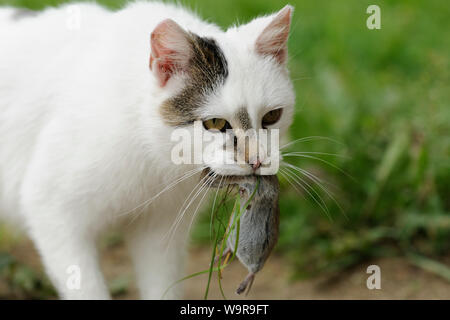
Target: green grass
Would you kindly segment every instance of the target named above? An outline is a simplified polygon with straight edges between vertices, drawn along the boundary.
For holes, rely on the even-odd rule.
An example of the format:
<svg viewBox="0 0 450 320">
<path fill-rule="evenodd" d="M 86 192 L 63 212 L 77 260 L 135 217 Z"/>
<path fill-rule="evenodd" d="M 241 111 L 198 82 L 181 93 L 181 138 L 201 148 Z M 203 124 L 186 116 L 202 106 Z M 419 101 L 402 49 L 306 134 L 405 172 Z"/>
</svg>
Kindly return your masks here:
<svg viewBox="0 0 450 320">
<path fill-rule="evenodd" d="M 399 255 L 419 257 L 436 259 L 448 253 L 450 248 L 450 92 L 449 70 L 450 40 L 446 32 L 450 29 L 450 8 L 445 1 L 390 1 L 356 0 L 324 1 L 289 1 L 295 8 L 292 32 L 289 45 L 290 55 L 289 65 L 297 94 L 295 121 L 291 131 L 292 139 L 308 136 L 325 136 L 342 142 L 338 144 L 323 139 L 295 144 L 292 150 L 337 153 L 347 157 L 321 157 L 350 174 L 354 181 L 325 163 L 311 159 L 291 158 L 292 163 L 311 172 L 332 184 L 326 187 L 333 191 L 345 214 L 322 192 L 323 197 L 330 212 L 330 219 L 310 197 L 300 197 L 286 181 L 282 179 L 281 214 L 281 233 L 277 251 L 290 259 L 299 276 L 340 270 L 368 258 L 391 255 Z M 204 17 L 224 27 L 237 21 L 244 22 L 257 15 L 280 9 L 286 3 L 281 1 L 230 0 L 217 1 L 180 1 L 195 9 Z M 367 30 L 365 22 L 367 17 L 366 8 L 375 3 L 381 7 L 381 30 Z M 194 231 L 194 239 L 201 243 L 209 242 L 209 217 L 205 214 Z M 0 2 L 35 9 L 57 4 L 61 1 L 24 0 Z M 98 1 L 118 9 L 126 1 Z"/>
</svg>

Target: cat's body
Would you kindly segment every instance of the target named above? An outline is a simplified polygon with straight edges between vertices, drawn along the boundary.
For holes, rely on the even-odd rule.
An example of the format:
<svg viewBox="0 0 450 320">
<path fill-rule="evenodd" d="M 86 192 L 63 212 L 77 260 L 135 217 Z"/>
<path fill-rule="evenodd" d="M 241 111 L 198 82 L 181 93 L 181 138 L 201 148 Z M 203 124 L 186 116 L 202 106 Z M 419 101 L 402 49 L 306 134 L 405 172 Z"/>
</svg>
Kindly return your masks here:
<svg viewBox="0 0 450 320">
<path fill-rule="evenodd" d="M 251 102 L 257 96 L 264 101 L 264 95 L 273 95 L 271 105 L 280 105 L 286 108 L 279 125 L 283 130 L 289 126 L 294 97 L 285 67 L 261 56 L 259 60 L 245 54 L 253 47 L 256 39 L 273 17 L 260 18 L 242 32 L 235 28 L 226 33 L 215 26 L 204 22 L 182 8 L 158 3 L 136 3 L 118 12 L 111 12 L 92 4 L 78 4 L 75 13 L 67 7 L 50 9 L 36 15 L 17 15 L 17 9 L 0 8 L 0 142 L 0 216 L 25 228 L 41 255 L 48 274 L 63 298 L 109 298 L 98 263 L 95 239 L 111 225 L 122 226 L 135 266 L 139 288 L 144 298 L 160 298 L 165 289 L 181 275 L 188 227 L 191 217 L 188 213 L 174 233 L 169 232 L 186 198 L 198 183 L 198 174 L 190 177 L 160 195 L 150 203 L 145 203 L 182 175 L 202 165 L 175 165 L 171 160 L 171 133 L 175 127 L 170 121 L 178 121 L 187 114 L 170 114 L 177 105 L 170 99 L 182 92 L 191 76 L 191 65 L 171 67 L 178 61 L 171 56 L 170 65 L 160 69 L 158 63 L 164 63 L 159 50 L 158 37 L 152 38 L 152 72 L 148 67 L 150 55 L 150 34 L 182 32 L 174 29 L 166 30 L 160 22 L 170 17 L 181 27 L 205 39 L 216 39 L 212 42 L 199 42 L 200 51 L 223 57 L 217 63 L 222 69 L 221 91 L 208 92 L 208 102 L 199 103 L 190 114 L 200 119 L 214 116 L 215 112 L 205 108 L 221 95 L 221 109 L 228 109 L 230 116 L 246 105 L 252 122 L 257 102 Z M 248 71 L 243 73 L 249 78 L 265 72 L 280 83 L 275 85 L 268 80 L 241 80 L 239 67 Z M 71 265 L 81 272 L 81 287 L 70 287 Z M 79 28 L 69 23 L 79 11 Z M 180 297 L 180 290 L 171 290 L 168 297 Z M 234 174 L 246 174 L 252 171 L 248 168 L 242 169 Z M 171 240 L 169 250 L 166 242 L 168 233 Z M 194 211 L 197 205 L 191 205 L 187 211 Z"/>
</svg>

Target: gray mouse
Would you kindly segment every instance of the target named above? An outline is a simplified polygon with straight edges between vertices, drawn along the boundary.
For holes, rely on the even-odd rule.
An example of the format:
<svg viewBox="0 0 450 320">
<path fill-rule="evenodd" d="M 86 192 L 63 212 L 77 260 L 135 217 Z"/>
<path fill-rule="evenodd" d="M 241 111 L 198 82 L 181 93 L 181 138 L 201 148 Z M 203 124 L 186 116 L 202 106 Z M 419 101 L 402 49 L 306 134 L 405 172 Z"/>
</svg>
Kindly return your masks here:
<svg viewBox="0 0 450 320">
<path fill-rule="evenodd" d="M 242 264 L 246 266 L 249 272 L 247 276 L 237 289 L 236 293 L 240 294 L 248 288 L 247 293 L 250 289 L 255 277 L 256 273 L 261 270 L 275 245 L 278 239 L 279 229 L 279 183 L 276 175 L 269 176 L 259 176 L 260 180 L 258 189 L 246 210 L 241 215 L 240 222 L 239 243 L 238 243 L 236 255 Z M 216 184 L 216 188 L 232 184 L 238 185 L 241 198 L 241 208 L 242 210 L 256 186 L 257 176 L 234 176 L 223 179 L 217 179 L 216 181 L 221 180 L 220 186 Z M 228 238 L 227 248 L 222 256 L 225 256 L 234 250 L 235 246 L 237 229 L 235 228 Z M 233 217 L 230 223 L 230 226 L 233 222 Z"/>
</svg>

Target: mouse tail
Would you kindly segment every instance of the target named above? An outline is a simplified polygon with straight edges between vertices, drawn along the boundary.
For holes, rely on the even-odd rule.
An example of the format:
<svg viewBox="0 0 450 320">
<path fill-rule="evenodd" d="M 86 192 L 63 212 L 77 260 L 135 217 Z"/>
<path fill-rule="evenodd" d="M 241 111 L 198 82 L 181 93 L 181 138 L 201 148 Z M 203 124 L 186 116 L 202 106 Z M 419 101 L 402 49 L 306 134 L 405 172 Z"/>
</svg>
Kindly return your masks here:
<svg viewBox="0 0 450 320">
<path fill-rule="evenodd" d="M 249 292 L 253 283 L 255 277 L 255 273 L 251 272 L 250 272 L 244 280 L 239 286 L 236 291 L 236 293 L 240 295 L 241 293 L 245 292 L 248 287 L 248 289 L 246 293 L 247 296 Z"/>
<path fill-rule="evenodd" d="M 245 296 L 249 296 L 248 295 L 252 287 L 255 277 L 254 273 L 253 276 L 252 276 L 248 285 L 248 287 L 246 291 Z"/>
</svg>

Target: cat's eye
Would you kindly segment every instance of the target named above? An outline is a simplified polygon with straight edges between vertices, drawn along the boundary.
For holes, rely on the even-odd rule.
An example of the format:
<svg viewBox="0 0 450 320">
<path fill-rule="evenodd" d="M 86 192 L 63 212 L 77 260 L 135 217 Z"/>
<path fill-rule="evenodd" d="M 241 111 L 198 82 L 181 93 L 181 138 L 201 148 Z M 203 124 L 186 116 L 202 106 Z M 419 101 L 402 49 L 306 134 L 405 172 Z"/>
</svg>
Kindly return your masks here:
<svg viewBox="0 0 450 320">
<path fill-rule="evenodd" d="M 230 126 L 229 122 L 224 119 L 217 118 L 213 118 L 211 119 L 210 119 L 203 121 L 203 125 L 206 130 L 217 130 L 223 132 L 224 132 L 228 129 L 231 129 L 231 124 Z"/>
<path fill-rule="evenodd" d="M 265 114 L 262 120 L 262 127 L 265 128 L 268 126 L 275 124 L 280 118 L 282 113 L 282 109 L 280 107 L 279 109 L 275 109 Z"/>
</svg>

